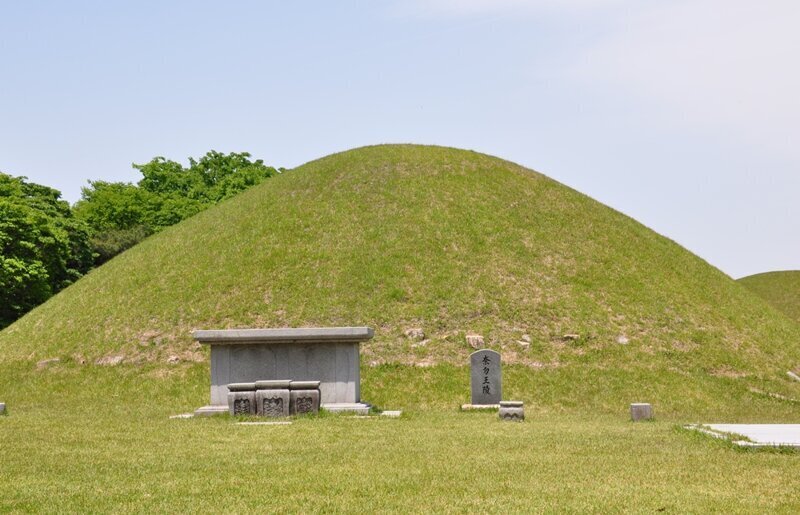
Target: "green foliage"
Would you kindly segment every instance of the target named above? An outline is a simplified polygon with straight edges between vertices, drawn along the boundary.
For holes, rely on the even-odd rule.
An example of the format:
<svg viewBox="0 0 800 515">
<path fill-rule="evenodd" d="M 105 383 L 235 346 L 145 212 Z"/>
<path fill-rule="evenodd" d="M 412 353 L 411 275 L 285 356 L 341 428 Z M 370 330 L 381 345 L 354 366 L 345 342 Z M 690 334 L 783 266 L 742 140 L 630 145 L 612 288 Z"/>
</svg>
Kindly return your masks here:
<svg viewBox="0 0 800 515">
<path fill-rule="evenodd" d="M 90 181 L 90 186 L 82 189 L 82 198 L 74 207 L 76 215 L 92 228 L 92 247 L 96 255 L 96 264 L 101 264 L 117 254 L 136 244 L 147 236 L 192 216 L 212 205 L 230 197 L 260 182 L 276 173 L 275 169 L 264 165 L 262 160 L 251 161 L 249 153 L 223 153 L 211 151 L 197 160 L 189 158 L 190 165 L 187 169 L 177 162 L 159 156 L 144 164 L 134 164 L 133 167 L 141 172 L 142 178 L 137 184 Z"/>
<path fill-rule="evenodd" d="M 104 263 L 116 255 L 132 247 L 151 234 L 150 230 L 145 225 L 137 225 L 132 227 L 124 229 L 109 229 L 94 232 L 90 239 L 90 244 L 95 256 L 95 261 L 99 263 Z"/>
<path fill-rule="evenodd" d="M 14 177 L 0 172 L 0 327 L 6 326 L 31 309 L 76 280 L 89 269 L 92 263 L 88 229 L 84 223 L 74 218 L 67 202 L 60 200 L 60 193 L 54 189 L 26 181 L 24 177 Z"/>
</svg>

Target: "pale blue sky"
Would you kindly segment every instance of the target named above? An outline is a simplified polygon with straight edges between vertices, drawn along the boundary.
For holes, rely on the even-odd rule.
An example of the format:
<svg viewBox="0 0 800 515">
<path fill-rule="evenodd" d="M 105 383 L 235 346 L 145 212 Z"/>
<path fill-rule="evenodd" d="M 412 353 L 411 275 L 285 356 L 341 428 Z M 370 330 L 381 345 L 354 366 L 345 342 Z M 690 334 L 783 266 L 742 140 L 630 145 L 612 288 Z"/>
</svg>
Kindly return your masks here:
<svg viewBox="0 0 800 515">
<path fill-rule="evenodd" d="M 793 1 L 691 0 L 459 0 L 255 2 L 45 2 L 0 0 L 0 170 L 60 189 L 73 202 L 88 179 L 137 181 L 130 164 L 161 155 L 181 161 L 208 151 L 247 151 L 275 166 L 292 167 L 336 151 L 374 143 L 408 142 L 450 145 L 493 154 L 536 169 L 627 214 L 680 243 L 734 277 L 777 269 L 800 269 L 800 69 L 800 3 Z"/>
</svg>

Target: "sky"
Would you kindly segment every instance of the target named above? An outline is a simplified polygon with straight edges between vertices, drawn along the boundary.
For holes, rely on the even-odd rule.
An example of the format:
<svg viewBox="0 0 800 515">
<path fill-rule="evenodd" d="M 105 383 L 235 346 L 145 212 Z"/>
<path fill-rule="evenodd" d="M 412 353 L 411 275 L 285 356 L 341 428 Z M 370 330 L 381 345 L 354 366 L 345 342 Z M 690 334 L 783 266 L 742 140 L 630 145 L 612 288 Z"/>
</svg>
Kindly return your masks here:
<svg viewBox="0 0 800 515">
<path fill-rule="evenodd" d="M 255 1 L 19 2 L 0 0 L 0 171 L 59 189 L 73 203 L 89 180 L 138 181 L 132 166 L 160 155 L 183 163 L 212 149 L 223 152 L 246 151 L 274 166 L 290 168 L 334 152 L 377 143 L 427 143 L 466 148 L 505 158 L 541 172 L 628 215 L 686 247 L 734 278 L 771 270 L 800 269 L 800 93 L 800 3 L 795 0 L 559 0 Z"/>
</svg>

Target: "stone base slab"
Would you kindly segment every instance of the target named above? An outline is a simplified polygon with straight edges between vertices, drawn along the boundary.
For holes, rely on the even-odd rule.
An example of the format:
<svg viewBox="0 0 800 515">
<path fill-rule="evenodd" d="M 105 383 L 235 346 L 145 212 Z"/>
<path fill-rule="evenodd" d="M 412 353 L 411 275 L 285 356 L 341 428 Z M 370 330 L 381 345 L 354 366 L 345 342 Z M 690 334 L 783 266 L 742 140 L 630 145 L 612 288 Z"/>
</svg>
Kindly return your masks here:
<svg viewBox="0 0 800 515">
<path fill-rule="evenodd" d="M 197 409 L 193 412 L 195 417 L 208 416 L 219 415 L 228 413 L 229 409 L 227 405 L 208 405 Z"/>
<path fill-rule="evenodd" d="M 334 413 L 341 412 L 350 412 L 362 415 L 368 414 L 371 405 L 367 403 L 323 403 L 320 408 Z M 206 405 L 194 411 L 194 417 L 211 416 L 229 413 L 229 409 L 227 405 Z"/>
<path fill-rule="evenodd" d="M 500 406 L 499 404 L 465 404 L 461 405 L 461 411 L 482 410 L 499 410 Z"/>
<path fill-rule="evenodd" d="M 365 403 L 322 403 L 321 408 L 334 413 L 349 412 L 355 413 L 361 415 L 368 415 L 371 405 Z"/>
</svg>

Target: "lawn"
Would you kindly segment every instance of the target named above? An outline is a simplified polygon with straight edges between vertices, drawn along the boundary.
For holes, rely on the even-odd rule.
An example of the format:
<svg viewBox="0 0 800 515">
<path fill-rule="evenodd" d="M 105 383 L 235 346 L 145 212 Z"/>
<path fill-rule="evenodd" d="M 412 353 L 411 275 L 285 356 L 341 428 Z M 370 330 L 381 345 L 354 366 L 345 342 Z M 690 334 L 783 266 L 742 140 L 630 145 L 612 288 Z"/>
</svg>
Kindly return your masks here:
<svg viewBox="0 0 800 515">
<path fill-rule="evenodd" d="M 404 407 L 401 419 L 367 418 L 333 415 L 296 419 L 288 426 L 240 426 L 234 418 L 168 419 L 169 415 L 191 410 L 206 401 L 208 367 L 193 365 L 167 371 L 154 367 L 93 367 L 64 364 L 36 372 L 17 370 L 0 377 L 0 388 L 9 403 L 9 415 L 0 419 L 0 511 L 141 512 L 390 511 L 509 512 L 536 511 L 797 512 L 800 508 L 799 452 L 749 451 L 681 429 L 681 423 L 701 421 L 796 421 L 797 405 L 756 396 L 748 401 L 710 404 L 700 399 L 681 405 L 682 414 L 656 403 L 656 422 L 630 423 L 622 400 L 627 391 L 602 382 L 610 400 L 590 408 L 558 401 L 570 397 L 563 387 L 568 377 L 534 376 L 540 387 L 525 382 L 523 371 L 509 366 L 505 378 L 509 394 L 526 400 L 528 419 L 523 423 L 501 422 L 493 412 L 459 413 L 458 400 L 467 393 L 466 368 L 365 367 L 364 395 L 388 408 Z M 734 384 L 714 379 L 707 386 L 712 395 L 737 390 Z M 431 390 L 427 397 L 414 395 L 402 387 Z M 714 420 L 693 420 L 692 409 Z M 576 395 L 585 396 L 587 391 L 576 386 Z"/>
</svg>

